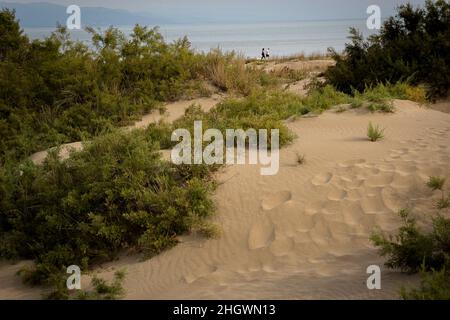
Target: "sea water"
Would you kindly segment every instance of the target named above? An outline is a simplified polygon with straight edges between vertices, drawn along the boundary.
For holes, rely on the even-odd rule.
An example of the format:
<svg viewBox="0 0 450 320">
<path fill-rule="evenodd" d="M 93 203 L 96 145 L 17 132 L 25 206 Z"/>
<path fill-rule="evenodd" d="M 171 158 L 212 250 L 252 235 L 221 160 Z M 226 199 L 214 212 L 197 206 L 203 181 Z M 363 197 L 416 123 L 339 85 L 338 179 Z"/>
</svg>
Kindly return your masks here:
<svg viewBox="0 0 450 320">
<path fill-rule="evenodd" d="M 377 31 L 367 29 L 365 20 L 334 20 L 332 21 L 302 21 L 280 22 L 233 23 L 228 24 L 220 23 L 178 24 L 169 24 L 159 26 L 161 33 L 168 42 L 173 41 L 184 36 L 188 37 L 194 49 L 201 51 L 208 51 L 212 48 L 220 48 L 225 51 L 234 51 L 239 52 L 248 57 L 259 57 L 263 48 L 270 48 L 271 56 L 285 56 L 300 53 L 310 54 L 315 53 L 326 53 L 329 46 L 339 51 L 343 50 L 348 39 L 350 27 L 355 27 L 362 32 L 365 37 Z M 25 33 L 32 39 L 43 38 L 50 35 L 54 28 L 24 28 Z M 72 38 L 89 44 L 90 36 L 85 30 L 72 30 Z M 133 26 L 119 26 L 118 28 L 127 35 L 131 33 Z"/>
</svg>

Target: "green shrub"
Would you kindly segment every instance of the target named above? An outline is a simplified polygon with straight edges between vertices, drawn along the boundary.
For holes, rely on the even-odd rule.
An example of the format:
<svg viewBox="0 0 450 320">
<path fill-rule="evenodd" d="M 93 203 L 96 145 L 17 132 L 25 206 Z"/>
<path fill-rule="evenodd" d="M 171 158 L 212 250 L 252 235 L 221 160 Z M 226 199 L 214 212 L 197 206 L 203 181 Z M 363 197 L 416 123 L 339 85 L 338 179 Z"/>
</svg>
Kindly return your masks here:
<svg viewBox="0 0 450 320">
<path fill-rule="evenodd" d="M 441 194 L 441 199 L 437 200 L 436 207 L 439 209 L 444 209 L 450 207 L 450 193 L 446 198 L 445 194 L 444 187 L 446 180 L 445 178 L 437 176 L 431 176 L 428 181 L 427 186 L 434 191 L 439 190 L 440 190 Z"/>
<path fill-rule="evenodd" d="M 308 96 L 303 99 L 303 103 L 311 110 L 315 110 L 320 111 L 326 110 L 333 106 L 344 104 L 351 103 L 352 101 L 351 97 L 343 93 L 338 91 L 332 86 L 326 84 L 326 86 L 312 90 Z"/>
<path fill-rule="evenodd" d="M 387 102 L 375 103 L 371 103 L 368 105 L 368 109 L 372 112 L 376 112 L 378 111 L 386 113 L 393 113 L 395 109 L 391 100 Z"/>
<path fill-rule="evenodd" d="M 76 300 L 115 300 L 119 299 L 123 297 L 125 293 L 122 284 L 125 278 L 125 271 L 118 271 L 114 273 L 114 278 L 111 284 L 104 280 L 95 276 L 91 279 L 91 284 L 94 290 L 91 292 L 87 291 L 83 291 L 76 296 Z"/>
<path fill-rule="evenodd" d="M 443 215 L 439 214 L 431 219 L 432 225 L 431 231 L 425 232 L 417 227 L 416 220 L 410 216 L 410 211 L 406 209 L 401 209 L 399 214 L 403 221 L 403 224 L 396 235 L 387 237 L 379 231 L 375 231 L 371 236 L 371 240 L 378 249 L 380 254 L 387 257 L 386 266 L 393 269 L 399 269 L 404 272 L 415 273 L 420 272 L 422 280 L 419 288 L 413 289 L 402 288 L 401 293 L 402 298 L 407 299 L 438 299 L 450 299 L 450 275 L 449 271 L 450 247 L 450 220 Z M 442 190 L 443 188 L 445 179 L 438 177 L 431 177 L 427 185 L 434 190 Z"/>
<path fill-rule="evenodd" d="M 428 272 L 422 269 L 420 273 L 421 277 L 421 283 L 419 288 L 415 288 L 409 289 L 403 287 L 400 292 L 401 296 L 404 300 L 450 300 L 450 274 L 448 271 L 449 263 L 447 262 L 445 267 L 440 270 L 432 270 Z"/>
<path fill-rule="evenodd" d="M 219 48 L 211 50 L 207 53 L 199 56 L 198 69 L 200 74 L 214 85 L 221 90 L 246 96 L 256 89 L 260 86 L 273 86 L 277 85 L 277 81 L 275 77 L 266 73 L 260 69 L 246 64 L 245 58 L 241 55 L 234 52 L 230 52 L 224 53 Z"/>
<path fill-rule="evenodd" d="M 434 255 L 440 251 L 435 249 L 440 243 L 435 241 L 439 239 L 431 235 L 423 234 L 417 227 L 415 219 L 411 218 L 409 210 L 403 209 L 398 212 L 403 221 L 403 225 L 399 230 L 398 234 L 393 238 L 391 237 L 387 238 L 379 232 L 374 232 L 371 237 L 371 241 L 379 248 L 380 255 L 389 257 L 385 264 L 390 268 L 397 269 L 407 272 L 414 273 L 419 271 L 425 260 L 428 271 L 431 267 L 440 266 L 442 256 Z M 439 220 L 433 221 L 437 224 Z"/>
<path fill-rule="evenodd" d="M 360 108 L 364 105 L 364 101 L 361 99 L 354 97 L 351 101 L 351 108 L 353 109 Z"/>
<path fill-rule="evenodd" d="M 13 181 L 7 200 L 0 209 L 2 225 L 0 256 L 9 258 L 16 257 L 34 259 L 36 263 L 29 277 L 31 283 L 47 283 L 52 274 L 58 274 L 66 266 L 73 264 L 79 265 L 84 270 L 96 263 L 111 259 L 121 250 L 132 247 L 138 248 L 148 255 L 156 254 L 177 243 L 176 236 L 190 230 L 192 226 L 192 221 L 205 218 L 213 213 L 213 204 L 209 196 L 214 186 L 209 181 L 209 171 L 179 167 L 159 159 L 158 142 L 149 140 L 142 130 L 137 130 L 130 133 L 118 132 L 107 134 L 86 144 L 84 150 L 73 154 L 68 160 L 58 160 L 57 151 L 52 152 L 40 168 L 28 162 L 19 169 L 8 172 L 8 178 Z"/>
<path fill-rule="evenodd" d="M 413 85 L 423 84 L 427 86 L 428 95 L 433 98 L 446 95 L 450 87 L 450 55 L 448 55 L 450 48 L 450 5 L 448 1 L 440 0 L 435 1 L 427 0 L 423 8 L 414 8 L 411 4 L 401 5 L 395 17 L 391 17 L 384 22 L 379 34 L 373 35 L 366 40 L 356 29 L 352 28 L 350 32 L 351 43 L 347 44 L 343 55 L 338 54 L 332 50 L 336 65 L 328 69 L 325 74 L 327 81 L 339 90 L 350 94 L 353 88 L 361 92 L 368 86 L 374 86 L 381 82 L 386 84 L 409 80 Z M 409 91 L 409 96 L 418 99 L 423 99 L 422 90 L 418 92 Z"/>
<path fill-rule="evenodd" d="M 382 129 L 377 125 L 375 126 L 370 122 L 368 126 L 367 133 L 367 137 L 368 137 L 370 141 L 375 142 L 383 138 L 384 136 L 384 129 Z"/>
<path fill-rule="evenodd" d="M 429 181 L 427 182 L 427 186 L 434 191 L 436 190 L 440 190 L 443 194 L 443 188 L 445 184 L 446 180 L 445 178 L 437 176 L 431 176 L 430 178 L 429 176 Z"/>
</svg>

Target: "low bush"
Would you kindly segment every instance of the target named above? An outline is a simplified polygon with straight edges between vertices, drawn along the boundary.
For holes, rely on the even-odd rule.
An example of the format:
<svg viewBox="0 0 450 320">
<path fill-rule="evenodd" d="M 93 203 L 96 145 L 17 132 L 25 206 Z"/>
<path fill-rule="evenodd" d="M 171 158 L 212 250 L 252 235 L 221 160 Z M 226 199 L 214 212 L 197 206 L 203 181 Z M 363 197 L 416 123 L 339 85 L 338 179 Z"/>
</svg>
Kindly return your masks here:
<svg viewBox="0 0 450 320">
<path fill-rule="evenodd" d="M 292 141 L 294 136 L 282 121 L 294 115 L 299 115 L 307 113 L 310 111 L 307 107 L 303 105 L 301 98 L 293 94 L 285 92 L 257 90 L 247 97 L 241 98 L 228 98 L 220 103 L 208 112 L 202 111 L 200 106 L 193 105 L 186 110 L 185 114 L 182 118 L 175 121 L 172 125 L 172 130 L 179 128 L 188 129 L 193 137 L 193 125 L 195 120 L 202 120 L 203 131 L 212 128 L 218 129 L 225 135 L 226 129 L 243 129 L 244 131 L 251 128 L 256 130 L 266 129 L 269 133 L 271 129 L 278 129 L 280 134 L 280 146 L 284 146 Z M 270 133 L 269 135 L 269 147 L 270 145 Z"/>
<path fill-rule="evenodd" d="M 122 286 L 123 282 L 125 278 L 125 271 L 116 271 L 112 283 L 109 283 L 103 279 L 94 276 L 91 281 L 93 289 L 92 291 L 82 291 L 76 295 L 75 299 L 80 300 L 116 300 L 121 298 L 124 296 L 125 292 Z"/>
<path fill-rule="evenodd" d="M 387 101 L 383 102 L 378 102 L 369 103 L 367 107 L 371 112 L 376 112 L 378 111 L 386 113 L 393 113 L 395 110 L 394 106 L 392 101 Z"/>
<path fill-rule="evenodd" d="M 276 86 L 278 82 L 275 76 L 266 73 L 262 70 L 252 65 L 247 64 L 245 58 L 241 55 L 234 52 L 229 52 L 225 53 L 218 49 L 213 49 L 207 53 L 199 56 L 199 73 L 204 78 L 223 91 L 245 96 L 251 94 L 252 91 L 262 86 Z"/>
<path fill-rule="evenodd" d="M 450 293 L 450 220 L 440 213 L 431 218 L 431 231 L 425 232 L 418 227 L 415 218 L 411 217 L 411 212 L 407 209 L 403 209 L 398 212 L 404 223 L 395 236 L 387 236 L 377 230 L 372 234 L 371 239 L 375 246 L 379 248 L 380 256 L 387 256 L 386 266 L 393 269 L 399 269 L 404 272 L 413 273 L 420 272 L 422 280 L 419 288 L 411 289 L 402 288 L 401 295 L 404 299 L 450 299 Z M 438 177 L 431 177 L 427 185 L 433 190 L 442 190 L 444 185 L 445 179 Z"/>
<path fill-rule="evenodd" d="M 308 96 L 303 99 L 303 103 L 311 110 L 321 111 L 326 110 L 333 106 L 350 103 L 353 101 L 350 96 L 344 93 L 337 91 L 333 86 L 327 85 L 322 87 L 312 90 Z"/>
</svg>

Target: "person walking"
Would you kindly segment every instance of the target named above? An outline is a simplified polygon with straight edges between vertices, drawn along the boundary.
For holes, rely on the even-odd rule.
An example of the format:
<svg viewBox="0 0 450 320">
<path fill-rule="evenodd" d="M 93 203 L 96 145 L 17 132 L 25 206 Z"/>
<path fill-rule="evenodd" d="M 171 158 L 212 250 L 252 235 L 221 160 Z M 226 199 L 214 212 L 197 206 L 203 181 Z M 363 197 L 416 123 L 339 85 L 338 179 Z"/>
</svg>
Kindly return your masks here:
<svg viewBox="0 0 450 320">
<path fill-rule="evenodd" d="M 265 49 L 266 48 L 262 48 L 261 59 L 262 60 L 264 60 L 266 58 Z"/>
<path fill-rule="evenodd" d="M 270 48 L 267 48 L 265 52 L 265 56 L 268 60 L 270 57 Z"/>
</svg>

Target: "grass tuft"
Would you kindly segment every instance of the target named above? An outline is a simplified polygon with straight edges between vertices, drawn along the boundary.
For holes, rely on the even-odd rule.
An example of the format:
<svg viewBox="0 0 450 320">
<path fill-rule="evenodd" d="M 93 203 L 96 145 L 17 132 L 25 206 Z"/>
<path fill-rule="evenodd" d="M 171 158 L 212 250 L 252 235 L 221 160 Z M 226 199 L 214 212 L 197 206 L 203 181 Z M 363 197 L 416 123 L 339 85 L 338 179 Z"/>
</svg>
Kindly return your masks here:
<svg viewBox="0 0 450 320">
<path fill-rule="evenodd" d="M 299 165 L 303 165 L 305 163 L 306 159 L 304 154 L 296 153 L 296 163 Z"/>
<path fill-rule="evenodd" d="M 367 137 L 368 137 L 370 141 L 375 142 L 383 138 L 384 138 L 384 129 L 381 128 L 377 125 L 375 126 L 370 122 L 368 126 L 367 133 Z"/>
</svg>

